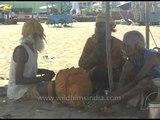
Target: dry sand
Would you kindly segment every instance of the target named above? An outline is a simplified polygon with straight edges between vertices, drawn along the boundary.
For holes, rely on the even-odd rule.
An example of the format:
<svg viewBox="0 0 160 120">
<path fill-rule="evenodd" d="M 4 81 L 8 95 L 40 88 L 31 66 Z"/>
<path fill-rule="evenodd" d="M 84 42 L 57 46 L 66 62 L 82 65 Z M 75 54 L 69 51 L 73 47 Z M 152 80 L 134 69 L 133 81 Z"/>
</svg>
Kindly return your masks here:
<svg viewBox="0 0 160 120">
<path fill-rule="evenodd" d="M 87 38 L 91 36 L 94 32 L 95 24 L 94 22 L 83 22 L 79 23 L 73 23 L 72 27 L 60 28 L 48 27 L 46 24 L 42 23 L 45 33 L 47 37 L 46 38 L 47 42 L 45 50 L 39 54 L 38 63 L 39 67 L 48 69 L 53 70 L 56 74 L 60 70 L 65 68 L 69 68 L 73 66 L 76 67 L 78 66 L 78 61 L 82 51 Z M 116 117 L 127 118 L 125 117 L 142 118 L 147 117 L 147 111 L 138 111 L 137 109 L 133 109 L 121 110 L 117 113 L 113 114 L 104 114 L 94 113 L 65 106 L 56 102 L 54 103 L 49 103 L 38 101 L 32 101 L 16 102 L 9 100 L 5 97 L 0 97 L 0 116 L 10 114 L 14 118 L 88 118 L 111 117 Z M 0 86 L 5 86 L 8 82 L 7 78 L 8 78 L 9 69 L 11 56 L 14 49 L 19 43 L 19 40 L 21 36 L 21 31 L 23 23 L 21 22 L 16 25 L 0 25 L 0 43 L 1 41 L 0 48 Z M 130 30 L 137 30 L 141 32 L 141 33 L 145 35 L 145 26 L 138 26 L 116 25 L 117 32 L 112 35 L 122 40 L 124 33 Z M 160 45 L 160 28 L 157 26 L 151 26 L 150 29 L 157 44 Z M 150 35 L 150 48 L 155 47 L 152 37 Z M 54 58 L 49 61 L 43 58 L 46 54 Z"/>
</svg>

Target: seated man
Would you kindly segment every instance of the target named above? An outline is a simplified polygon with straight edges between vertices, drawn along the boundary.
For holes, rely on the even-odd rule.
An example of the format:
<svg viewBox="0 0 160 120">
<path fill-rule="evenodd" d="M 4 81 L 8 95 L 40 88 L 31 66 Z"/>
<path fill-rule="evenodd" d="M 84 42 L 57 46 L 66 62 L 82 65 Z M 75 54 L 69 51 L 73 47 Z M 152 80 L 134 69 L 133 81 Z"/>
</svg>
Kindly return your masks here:
<svg viewBox="0 0 160 120">
<path fill-rule="evenodd" d="M 45 37 L 44 30 L 40 23 L 36 20 L 32 19 L 30 20 L 29 20 L 23 25 L 22 32 L 22 36 L 23 36 L 20 40 L 21 43 L 15 48 L 12 56 L 9 74 L 9 80 L 7 92 L 7 95 L 9 99 L 13 99 L 18 100 L 23 98 L 30 99 L 35 99 L 41 95 L 47 95 L 47 90 L 45 87 L 45 83 L 42 83 L 42 81 L 51 81 L 54 76 L 55 75 L 53 71 L 48 70 L 44 69 L 38 69 L 37 66 L 37 62 L 38 52 L 40 52 L 42 51 L 44 47 L 44 43 Z"/>
<path fill-rule="evenodd" d="M 95 33 L 89 38 L 88 39 L 85 45 L 81 56 L 79 60 L 79 66 L 85 69 L 85 70 L 89 70 L 91 71 L 90 73 L 91 79 L 102 80 L 103 78 L 104 82 L 101 84 L 105 84 L 107 89 L 109 87 L 107 79 L 108 79 L 107 65 L 106 46 L 106 26 L 105 28 L 106 20 L 106 14 L 104 13 L 99 13 L 96 18 L 96 22 Z M 112 36 L 111 37 L 111 56 L 113 76 L 113 80 L 114 82 L 118 82 L 122 67 L 124 63 L 124 60 L 122 54 L 121 49 L 120 49 L 122 41 Z M 115 32 L 115 27 L 116 25 L 113 19 L 111 17 L 110 19 L 110 24 L 111 32 Z"/>
<path fill-rule="evenodd" d="M 143 36 L 140 32 L 136 31 L 130 31 L 126 33 L 125 34 L 123 38 L 122 49 L 122 50 L 124 54 L 127 58 L 127 60 L 123 67 L 122 73 L 120 79 L 118 87 L 118 89 L 110 93 L 107 97 L 115 97 L 119 96 L 121 98 L 117 100 L 113 100 L 107 99 L 109 100 L 98 101 L 91 103 L 90 107 L 97 106 L 99 107 L 105 105 L 108 107 L 118 103 L 126 102 L 134 98 L 142 93 L 151 93 L 156 91 L 157 93 L 158 89 L 153 82 L 155 79 L 160 78 L 160 53 L 152 49 L 149 49 L 145 48 L 145 41 Z M 131 81 L 130 79 L 126 79 L 127 74 L 133 73 L 131 72 L 137 73 L 133 80 Z"/>
</svg>

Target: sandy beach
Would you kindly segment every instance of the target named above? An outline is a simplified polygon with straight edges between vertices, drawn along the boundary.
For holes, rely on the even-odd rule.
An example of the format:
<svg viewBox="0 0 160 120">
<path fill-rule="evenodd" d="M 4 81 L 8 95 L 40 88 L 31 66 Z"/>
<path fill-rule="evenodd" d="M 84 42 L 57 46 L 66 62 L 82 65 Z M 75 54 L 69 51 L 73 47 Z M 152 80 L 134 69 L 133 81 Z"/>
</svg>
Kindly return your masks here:
<svg viewBox="0 0 160 120">
<path fill-rule="evenodd" d="M 39 68 L 44 68 L 52 70 L 56 73 L 60 70 L 66 68 L 74 67 L 78 67 L 78 61 L 84 46 L 88 37 L 93 35 L 95 26 L 95 22 L 74 22 L 72 27 L 65 27 L 59 28 L 48 26 L 44 23 L 42 23 L 46 37 L 47 42 L 45 48 L 43 52 L 39 54 L 38 60 L 38 64 Z M 137 118 L 146 117 L 147 115 L 146 111 L 138 111 L 135 109 L 121 110 L 121 112 L 114 114 L 98 114 L 87 111 L 69 107 L 63 105 L 55 101 L 54 103 L 48 103 L 40 101 L 32 101 L 16 102 L 9 100 L 5 97 L 0 97 L 0 116 L 10 114 L 14 118 L 97 118 L 102 117 L 100 118 L 107 117 L 135 117 Z M 19 44 L 19 40 L 21 37 L 21 31 L 23 23 L 20 22 L 16 25 L 0 25 L 0 43 L 1 41 L 0 48 L 0 86 L 7 85 L 8 81 L 8 77 L 10 64 L 12 53 L 15 47 Z M 124 33 L 131 30 L 137 30 L 141 32 L 145 37 L 145 26 L 137 26 L 117 25 L 116 27 L 117 31 L 114 33 L 112 35 L 122 40 Z M 160 30 L 159 26 L 150 26 L 150 30 L 158 46 L 160 46 Z M 151 35 L 150 36 L 150 48 L 156 47 Z M 49 56 L 50 59 L 45 59 L 45 56 Z"/>
</svg>

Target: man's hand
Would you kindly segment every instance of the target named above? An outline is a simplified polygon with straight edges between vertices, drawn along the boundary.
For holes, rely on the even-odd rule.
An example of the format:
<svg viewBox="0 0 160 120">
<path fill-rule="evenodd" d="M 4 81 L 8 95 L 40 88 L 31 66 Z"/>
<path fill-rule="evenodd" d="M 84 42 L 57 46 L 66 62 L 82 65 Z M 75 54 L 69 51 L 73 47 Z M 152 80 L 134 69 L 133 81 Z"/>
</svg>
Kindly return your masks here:
<svg viewBox="0 0 160 120">
<path fill-rule="evenodd" d="M 41 74 L 39 75 L 45 74 L 49 71 L 51 70 L 45 69 L 38 69 L 37 72 L 37 74 Z"/>
<path fill-rule="evenodd" d="M 45 76 L 44 81 L 51 81 L 55 75 L 55 73 L 53 71 L 47 70 L 44 76 L 44 78 Z"/>
</svg>

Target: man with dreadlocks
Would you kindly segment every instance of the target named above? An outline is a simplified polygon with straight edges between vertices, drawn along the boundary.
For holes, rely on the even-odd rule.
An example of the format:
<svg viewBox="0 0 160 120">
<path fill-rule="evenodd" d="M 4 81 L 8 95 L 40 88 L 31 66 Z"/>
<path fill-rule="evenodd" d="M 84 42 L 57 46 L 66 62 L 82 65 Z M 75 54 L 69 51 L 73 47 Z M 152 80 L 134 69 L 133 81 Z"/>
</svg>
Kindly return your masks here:
<svg viewBox="0 0 160 120">
<path fill-rule="evenodd" d="M 54 72 L 49 70 L 43 69 L 38 69 L 37 66 L 37 62 L 38 52 L 40 52 L 42 51 L 44 47 L 44 43 L 45 37 L 44 30 L 40 23 L 36 20 L 35 19 L 31 19 L 24 23 L 22 30 L 22 37 L 20 40 L 20 45 L 19 45 L 15 48 L 12 56 L 9 74 L 9 80 L 7 92 L 7 96 L 9 99 L 13 99 L 18 100 L 23 98 L 30 99 L 39 97 L 41 95 L 45 95 L 47 90 L 45 87 L 44 82 L 41 81 L 51 81 L 54 76 L 55 76 Z"/>
<path fill-rule="evenodd" d="M 106 14 L 104 13 L 99 13 L 96 18 L 95 31 L 95 33 L 89 38 L 88 39 L 85 45 L 81 56 L 79 60 L 79 66 L 85 69 L 86 70 L 90 71 L 90 77 L 93 83 L 94 84 L 98 87 L 94 89 L 102 88 L 106 88 L 110 87 L 107 85 L 109 84 L 107 80 L 108 77 L 106 76 L 108 75 L 107 68 L 108 64 L 107 66 L 106 45 L 106 30 L 105 26 L 106 22 Z M 113 79 L 114 83 L 118 82 L 122 67 L 124 63 L 124 60 L 122 54 L 121 49 L 120 49 L 122 41 L 112 36 L 111 37 L 111 56 L 113 75 Z M 111 32 L 115 32 L 115 27 L 116 25 L 114 20 L 110 16 L 110 24 Z"/>
</svg>

